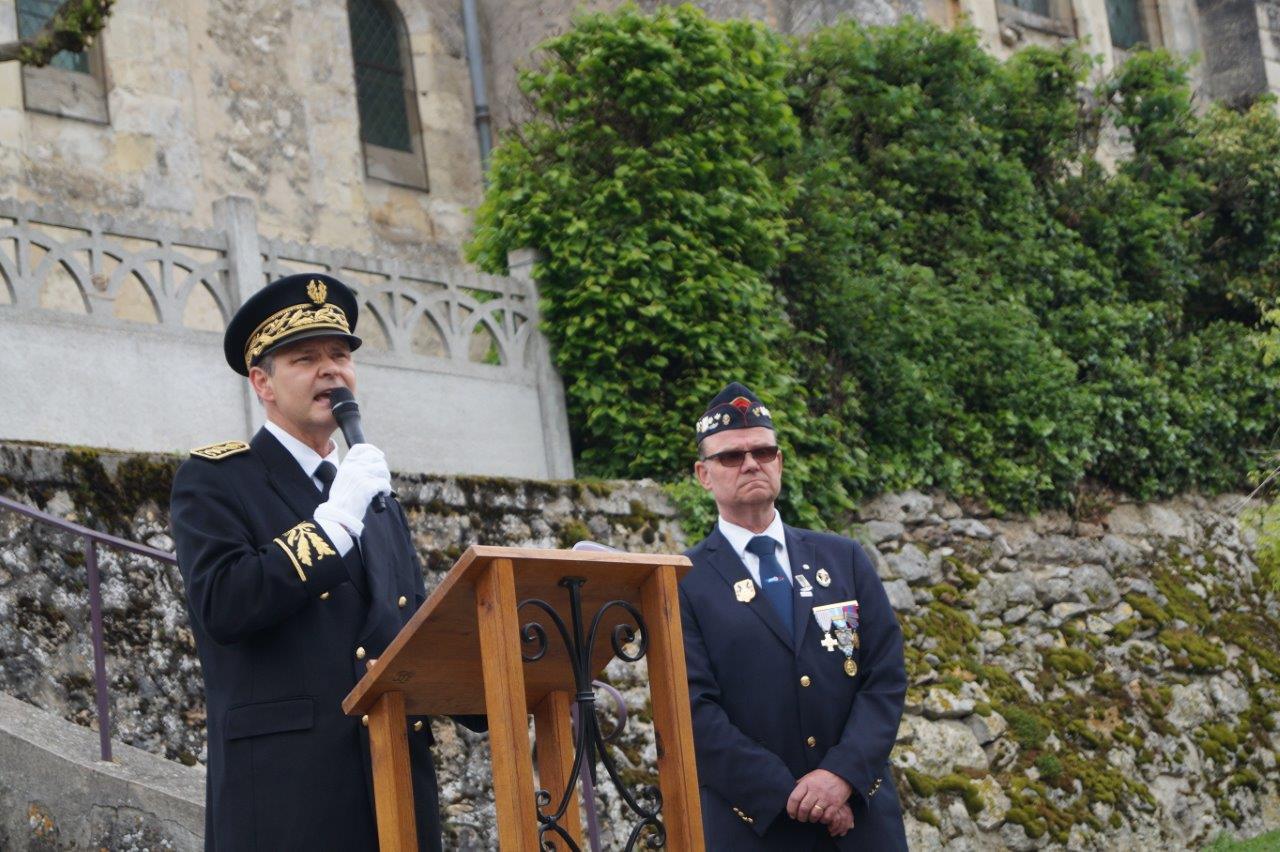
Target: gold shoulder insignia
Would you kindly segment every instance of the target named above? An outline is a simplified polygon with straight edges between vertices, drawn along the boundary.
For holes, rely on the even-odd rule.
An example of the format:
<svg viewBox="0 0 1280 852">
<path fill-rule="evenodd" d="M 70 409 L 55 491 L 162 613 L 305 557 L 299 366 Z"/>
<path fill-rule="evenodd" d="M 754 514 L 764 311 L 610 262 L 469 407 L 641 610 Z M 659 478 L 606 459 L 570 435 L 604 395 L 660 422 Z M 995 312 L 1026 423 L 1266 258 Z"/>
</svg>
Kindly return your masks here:
<svg viewBox="0 0 1280 852">
<path fill-rule="evenodd" d="M 242 441 L 226 441 L 193 449 L 189 451 L 191 455 L 209 460 L 217 461 L 230 456 L 250 450 L 249 445 Z"/>
</svg>

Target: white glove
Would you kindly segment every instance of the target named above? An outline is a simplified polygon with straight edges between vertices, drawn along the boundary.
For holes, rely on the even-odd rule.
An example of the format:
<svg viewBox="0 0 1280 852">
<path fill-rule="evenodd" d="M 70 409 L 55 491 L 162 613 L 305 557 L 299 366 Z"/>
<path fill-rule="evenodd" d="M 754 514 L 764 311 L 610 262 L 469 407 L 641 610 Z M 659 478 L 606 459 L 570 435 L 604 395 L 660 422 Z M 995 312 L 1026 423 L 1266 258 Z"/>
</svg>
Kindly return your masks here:
<svg viewBox="0 0 1280 852">
<path fill-rule="evenodd" d="M 381 450 L 370 444 L 364 443 L 351 448 L 339 466 L 330 490 L 328 500 L 317 507 L 314 516 L 317 521 L 333 521 L 341 525 L 356 539 L 363 533 L 363 519 L 374 496 L 391 493 L 390 474 L 385 457 Z"/>
</svg>

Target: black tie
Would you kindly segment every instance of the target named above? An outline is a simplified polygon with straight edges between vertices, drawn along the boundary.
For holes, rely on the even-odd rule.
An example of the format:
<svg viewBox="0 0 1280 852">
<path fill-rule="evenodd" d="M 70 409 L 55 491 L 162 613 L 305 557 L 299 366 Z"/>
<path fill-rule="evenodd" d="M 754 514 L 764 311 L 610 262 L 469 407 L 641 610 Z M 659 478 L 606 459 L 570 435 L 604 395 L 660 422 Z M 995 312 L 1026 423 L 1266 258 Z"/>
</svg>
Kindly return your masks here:
<svg viewBox="0 0 1280 852">
<path fill-rule="evenodd" d="M 337 474 L 337 468 L 331 461 L 323 460 L 316 469 L 313 475 L 316 479 L 320 480 L 322 484 L 322 501 L 327 499 L 329 495 L 331 486 Z"/>
</svg>

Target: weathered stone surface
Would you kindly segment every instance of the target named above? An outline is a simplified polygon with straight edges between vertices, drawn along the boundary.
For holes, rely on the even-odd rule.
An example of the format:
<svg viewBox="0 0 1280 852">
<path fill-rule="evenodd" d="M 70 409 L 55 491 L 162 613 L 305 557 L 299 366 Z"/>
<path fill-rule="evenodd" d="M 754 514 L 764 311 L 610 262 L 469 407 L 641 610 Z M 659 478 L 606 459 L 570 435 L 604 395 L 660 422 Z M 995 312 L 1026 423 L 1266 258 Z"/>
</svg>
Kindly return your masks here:
<svg viewBox="0 0 1280 852">
<path fill-rule="evenodd" d="M 1214 706 L 1205 688 L 1199 684 L 1187 685 L 1175 684 L 1172 688 L 1172 697 L 1166 719 L 1180 731 L 1188 732 L 1213 718 L 1215 714 Z"/>
<path fill-rule="evenodd" d="M 904 525 L 899 522 L 893 521 L 873 520 L 868 522 L 863 526 L 866 536 L 873 545 L 885 541 L 899 538 L 905 531 Z"/>
<path fill-rule="evenodd" d="M 956 518 L 948 523 L 948 531 L 954 535 L 969 537 L 986 540 L 994 537 L 991 531 L 983 522 L 970 518 Z"/>
<path fill-rule="evenodd" d="M 1209 691 L 1218 712 L 1234 716 L 1246 711 L 1250 705 L 1250 698 L 1247 689 L 1239 683 L 1239 678 L 1233 673 L 1229 673 L 1223 676 L 1210 679 L 1209 684 Z"/>
<path fill-rule="evenodd" d="M 979 744 L 984 746 L 1001 737 L 1008 730 L 1008 725 L 1003 716 L 994 711 L 984 716 L 975 714 L 964 719 L 965 724 L 970 728 Z"/>
<path fill-rule="evenodd" d="M 928 775 L 941 776 L 958 769 L 984 769 L 988 767 L 986 756 L 971 730 L 962 723 L 952 720 L 933 721 L 926 719 L 917 719 L 914 740 L 910 745 L 900 746 L 899 765 L 908 766 Z"/>
<path fill-rule="evenodd" d="M 927 691 L 923 706 L 923 712 L 926 718 L 934 720 L 941 719 L 958 719 L 966 717 L 973 712 L 975 704 L 974 699 L 959 695 L 945 688 L 939 687 L 932 687 Z"/>
<path fill-rule="evenodd" d="M 933 499 L 917 491 L 909 491 L 901 494 L 889 494 L 883 495 L 863 505 L 859 510 L 860 517 L 869 520 L 876 520 L 912 524 L 924 521 L 933 512 Z"/>
<path fill-rule="evenodd" d="M 914 598 L 910 589 L 905 580 L 898 579 L 884 583 L 884 588 L 891 606 L 897 612 L 906 612 L 916 609 Z"/>
<path fill-rule="evenodd" d="M 1107 517 L 1105 524 L 1111 532 L 1121 535 L 1138 536 L 1144 537 L 1151 536 L 1174 539 L 1190 539 L 1194 534 L 1194 527 L 1183 515 L 1171 508 L 1157 505 L 1140 506 L 1135 504 L 1124 504 L 1116 507 Z"/>
<path fill-rule="evenodd" d="M 98 734 L 0 692 L 0 849 L 108 849 L 129 852 L 156 849 L 199 851 L 204 848 L 204 770 L 188 767 L 120 743 L 114 744 L 111 764 L 100 761 Z"/>
<path fill-rule="evenodd" d="M 1011 801 L 994 778 L 990 776 L 986 776 L 975 783 L 980 799 L 984 807 L 977 817 L 976 821 L 979 828 L 988 832 L 995 830 L 1002 824 L 1011 805 Z"/>
<path fill-rule="evenodd" d="M 893 576 L 903 579 L 909 584 L 930 584 L 940 579 L 940 573 L 936 573 L 927 555 L 913 544 L 907 544 L 898 552 L 885 555 L 885 560 L 889 571 Z"/>
<path fill-rule="evenodd" d="M 1008 573 L 991 575 L 983 578 L 976 591 L 976 603 L 980 614 L 996 614 L 1004 612 L 1014 606 L 1025 604 L 1033 604 L 1037 602 L 1037 588 L 1035 579 L 1029 570 L 1021 570 Z"/>
<path fill-rule="evenodd" d="M 941 835 L 937 827 L 908 816 L 905 821 L 906 833 L 908 848 L 917 852 L 933 852 L 944 849 Z"/>
</svg>

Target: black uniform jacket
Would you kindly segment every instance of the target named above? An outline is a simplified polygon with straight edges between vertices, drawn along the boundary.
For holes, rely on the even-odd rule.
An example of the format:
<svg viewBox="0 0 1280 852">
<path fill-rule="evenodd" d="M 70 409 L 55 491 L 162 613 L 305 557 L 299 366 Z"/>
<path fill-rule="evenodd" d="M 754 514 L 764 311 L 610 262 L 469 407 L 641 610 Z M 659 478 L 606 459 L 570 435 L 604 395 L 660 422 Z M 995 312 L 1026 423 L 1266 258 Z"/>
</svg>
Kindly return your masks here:
<svg viewBox="0 0 1280 852">
<path fill-rule="evenodd" d="M 846 538 L 786 526 L 785 538 L 792 575 L 806 577 L 814 594 L 806 598 L 793 589 L 794 631 L 788 636 L 775 610 L 759 589 L 750 602 L 739 602 L 733 586 L 751 575 L 719 528 L 687 553 L 694 568 L 680 583 L 681 611 L 707 850 L 772 850 L 796 852 L 833 847 L 824 826 L 797 822 L 786 815 L 786 802 L 799 777 L 817 768 L 828 769 L 851 783 L 855 828 L 833 843 L 838 850 L 906 850 L 902 811 L 887 764 L 904 704 L 906 681 L 901 632 L 875 569 L 859 545 Z M 853 652 L 857 676 L 846 675 L 842 650 L 823 648 L 823 633 L 812 612 L 813 606 L 858 600 L 860 647 Z"/>
<path fill-rule="evenodd" d="M 359 719 L 342 714 L 341 702 L 365 671 L 365 660 L 379 655 L 425 598 L 423 577 L 400 506 L 390 498 L 385 513 L 368 513 L 360 541 L 343 558 L 311 517 L 321 498 L 318 488 L 279 441 L 263 428 L 253 439 L 249 450 L 212 461 L 193 456 L 181 465 L 174 480 L 171 508 L 172 527 L 206 688 L 208 743 L 206 848 L 212 850 L 377 850 L 367 732 Z M 424 850 L 441 848 L 436 781 L 430 752 L 431 728 L 422 717 L 409 719 L 409 738 L 419 843 Z"/>
</svg>

